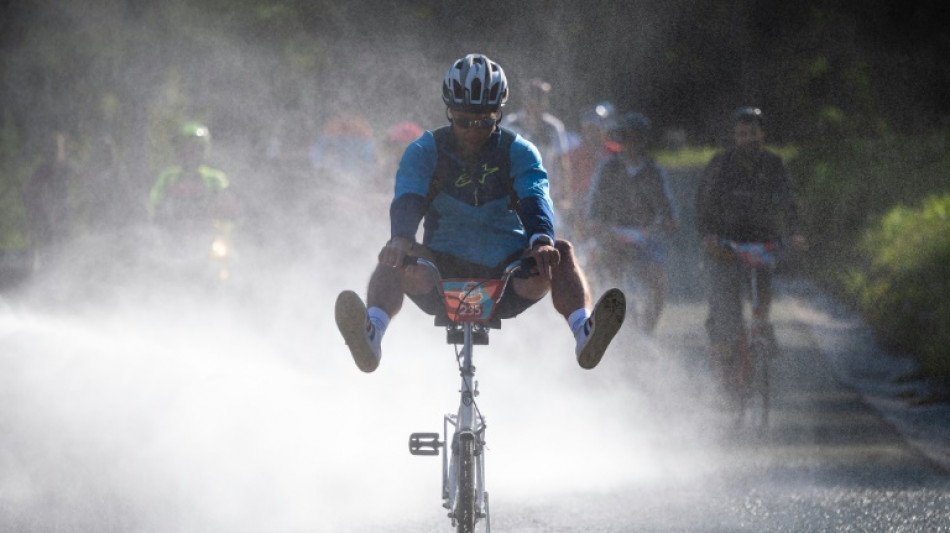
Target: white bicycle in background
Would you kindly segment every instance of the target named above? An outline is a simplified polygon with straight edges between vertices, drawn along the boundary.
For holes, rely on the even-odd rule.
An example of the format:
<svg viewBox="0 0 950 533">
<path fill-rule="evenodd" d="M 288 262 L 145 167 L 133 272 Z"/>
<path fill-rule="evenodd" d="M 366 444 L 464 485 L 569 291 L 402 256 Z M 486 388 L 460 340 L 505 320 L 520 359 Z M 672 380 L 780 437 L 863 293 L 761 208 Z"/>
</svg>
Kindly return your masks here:
<svg viewBox="0 0 950 533">
<path fill-rule="evenodd" d="M 489 344 L 489 330 L 501 327 L 501 320 L 493 317 L 506 286 L 513 275 L 528 276 L 534 260 L 524 259 L 509 264 L 500 279 L 443 279 L 436 265 L 423 259 L 407 258 L 408 263 L 414 262 L 432 270 L 438 277 L 447 317 L 436 316 L 436 326 L 446 327 L 448 344 L 454 344 L 461 378 L 460 398 L 457 412 L 444 415 L 442 433 L 411 433 L 409 440 L 410 454 L 425 456 L 439 455 L 442 448 L 442 501 L 457 533 L 473 533 L 477 527 L 490 533 L 490 515 L 489 496 L 485 482 L 486 420 L 477 403 L 478 389 L 473 362 L 473 346 Z"/>
</svg>

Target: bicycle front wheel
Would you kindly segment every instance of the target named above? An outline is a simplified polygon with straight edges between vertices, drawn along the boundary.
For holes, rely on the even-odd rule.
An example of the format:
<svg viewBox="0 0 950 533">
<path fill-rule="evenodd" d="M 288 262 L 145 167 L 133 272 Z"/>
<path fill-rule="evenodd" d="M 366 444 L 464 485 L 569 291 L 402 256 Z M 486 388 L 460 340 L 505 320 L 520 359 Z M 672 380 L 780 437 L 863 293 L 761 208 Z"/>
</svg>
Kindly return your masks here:
<svg viewBox="0 0 950 533">
<path fill-rule="evenodd" d="M 476 473 L 475 440 L 472 434 L 459 435 L 457 460 L 458 490 L 454 515 L 457 526 L 457 533 L 474 533 L 477 514 Z"/>
</svg>

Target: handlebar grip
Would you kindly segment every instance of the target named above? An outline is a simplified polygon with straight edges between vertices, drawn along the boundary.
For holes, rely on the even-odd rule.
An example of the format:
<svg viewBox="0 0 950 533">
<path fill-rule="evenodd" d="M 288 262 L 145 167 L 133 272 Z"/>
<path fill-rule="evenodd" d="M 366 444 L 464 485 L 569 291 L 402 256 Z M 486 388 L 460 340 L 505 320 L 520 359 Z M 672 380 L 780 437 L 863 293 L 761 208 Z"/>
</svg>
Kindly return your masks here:
<svg viewBox="0 0 950 533">
<path fill-rule="evenodd" d="M 526 279 L 538 275 L 538 274 L 532 270 L 536 267 L 536 260 L 532 257 L 528 256 L 521 259 L 519 269 L 513 273 L 513 277 Z"/>
</svg>

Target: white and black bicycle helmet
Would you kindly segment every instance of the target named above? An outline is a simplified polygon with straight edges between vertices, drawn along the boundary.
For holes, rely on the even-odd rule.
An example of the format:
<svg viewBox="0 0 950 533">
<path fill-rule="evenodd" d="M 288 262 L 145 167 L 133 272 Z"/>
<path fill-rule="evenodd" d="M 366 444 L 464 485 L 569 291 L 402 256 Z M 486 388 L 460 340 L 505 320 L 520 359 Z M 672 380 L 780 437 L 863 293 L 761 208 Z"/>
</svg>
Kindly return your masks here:
<svg viewBox="0 0 950 533">
<path fill-rule="evenodd" d="M 444 103 L 453 110 L 476 113 L 488 113 L 496 111 L 505 104 L 508 97 L 508 86 L 505 74 L 501 66 L 482 54 L 470 54 L 458 60 L 447 70 L 443 83 L 442 94 Z"/>
</svg>

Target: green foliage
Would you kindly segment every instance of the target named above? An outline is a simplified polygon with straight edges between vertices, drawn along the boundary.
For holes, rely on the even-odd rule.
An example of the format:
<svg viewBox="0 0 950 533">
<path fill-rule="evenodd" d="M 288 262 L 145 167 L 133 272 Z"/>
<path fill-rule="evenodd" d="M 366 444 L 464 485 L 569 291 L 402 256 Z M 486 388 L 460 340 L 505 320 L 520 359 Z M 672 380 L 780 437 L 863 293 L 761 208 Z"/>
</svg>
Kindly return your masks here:
<svg viewBox="0 0 950 533">
<path fill-rule="evenodd" d="M 950 380 L 950 297 L 950 278 L 947 274 L 947 266 L 950 262 L 950 193 L 939 196 L 930 196 L 917 208 L 899 206 L 891 210 L 863 234 L 858 246 L 863 261 L 852 267 L 844 281 L 846 287 L 883 342 L 894 348 L 906 350 L 918 356 L 927 374 Z"/>
<path fill-rule="evenodd" d="M 943 134 L 923 136 L 879 139 L 845 139 L 807 145 L 788 164 L 795 179 L 807 234 L 812 245 L 811 275 L 840 297 L 853 304 L 870 323 L 879 339 L 888 347 L 906 351 L 918 357 L 927 374 L 950 381 L 950 337 L 950 280 L 946 266 L 950 260 L 950 225 L 947 218 L 950 211 L 950 159 Z"/>
<path fill-rule="evenodd" d="M 819 275 L 833 276 L 839 261 L 855 260 L 855 244 L 867 227 L 896 204 L 912 205 L 929 195 L 950 190 L 946 176 L 950 174 L 950 159 L 945 154 L 945 141 L 942 134 L 884 139 L 846 139 L 805 145 L 788 165 L 795 180 L 808 234 L 820 256 L 833 262 L 822 266 L 830 267 L 831 275 L 819 271 Z"/>
<path fill-rule="evenodd" d="M 667 169 L 704 167 L 708 163 L 718 150 L 712 147 L 686 147 L 676 150 L 667 150 L 659 151 L 653 154 L 657 162 Z"/>
<path fill-rule="evenodd" d="M 654 158 L 659 164 L 668 169 L 705 167 L 712 158 L 721 148 L 706 146 L 687 146 L 676 150 L 660 150 L 653 153 Z M 799 150 L 794 146 L 770 146 L 767 148 L 787 161 L 796 158 Z"/>
</svg>

